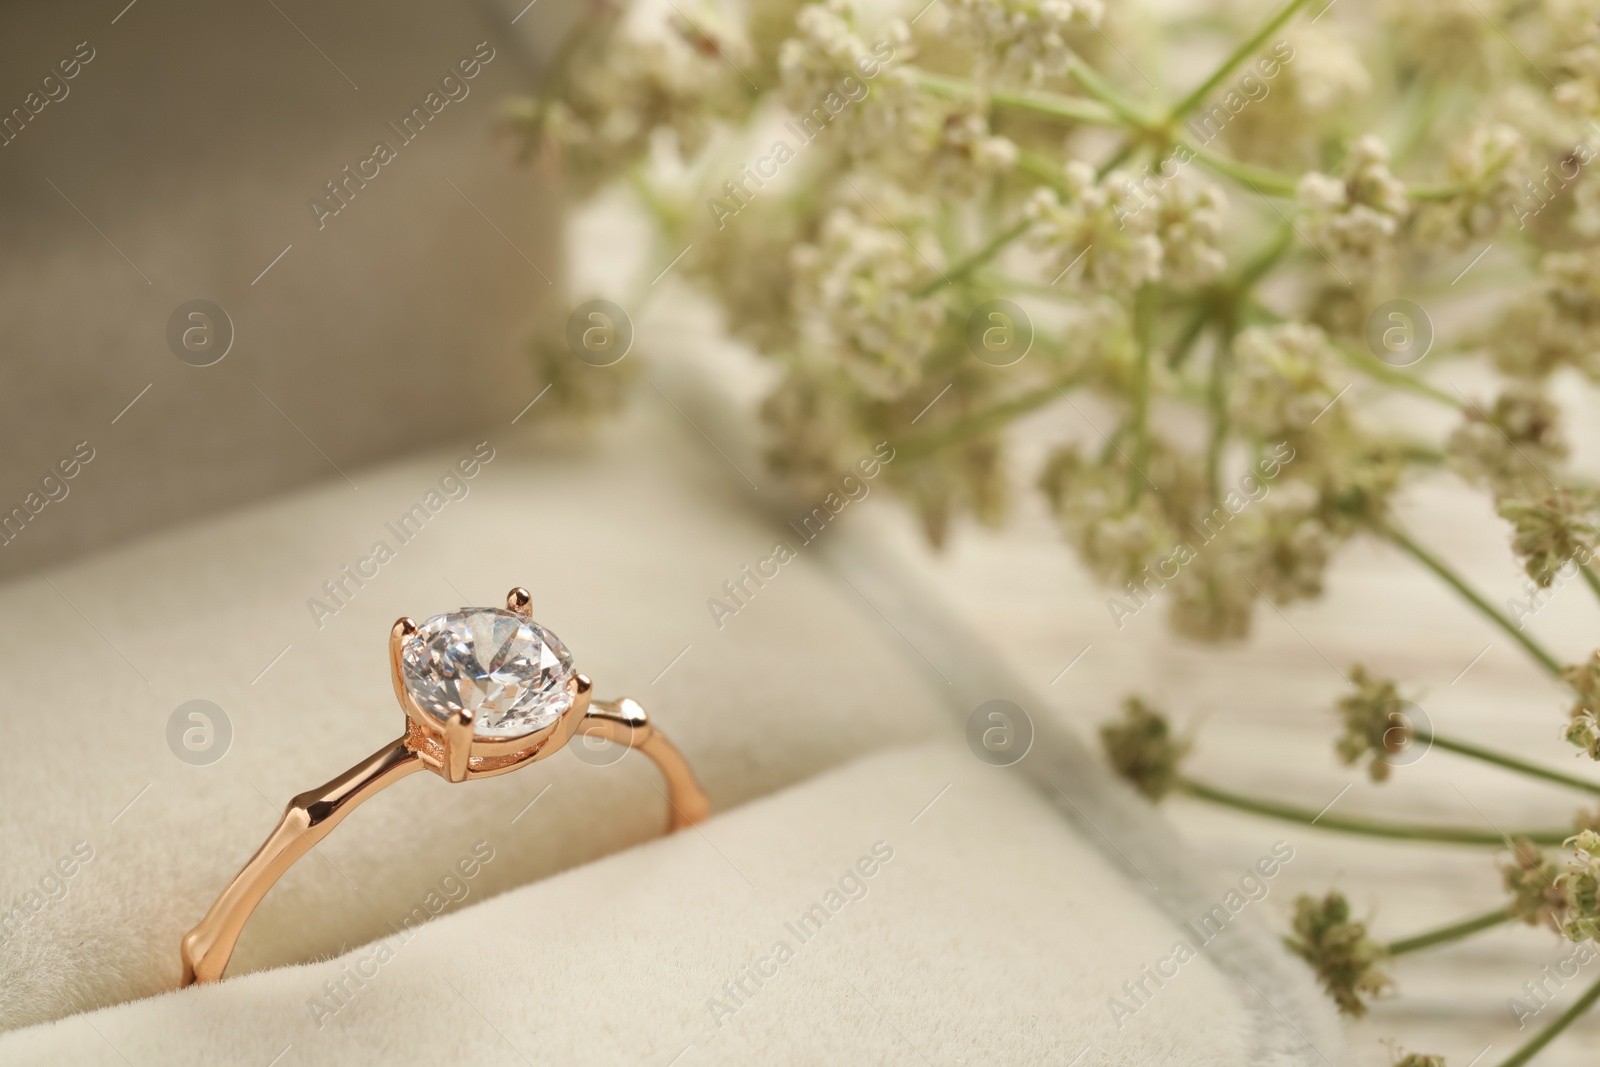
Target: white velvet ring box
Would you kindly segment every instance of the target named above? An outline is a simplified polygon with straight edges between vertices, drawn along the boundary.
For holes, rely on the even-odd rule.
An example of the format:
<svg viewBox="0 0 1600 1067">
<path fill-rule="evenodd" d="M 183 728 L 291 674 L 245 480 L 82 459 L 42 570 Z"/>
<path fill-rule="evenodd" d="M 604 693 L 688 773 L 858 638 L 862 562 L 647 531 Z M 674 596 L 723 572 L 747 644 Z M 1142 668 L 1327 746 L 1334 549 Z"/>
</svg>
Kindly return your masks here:
<svg viewBox="0 0 1600 1067">
<path fill-rule="evenodd" d="M 724 462 L 682 425 L 639 412 L 593 447 L 563 451 L 511 428 L 356 476 L 165 533 L 0 589 L 11 637 L 4 647 L 3 836 L 0 1061 L 7 1064 L 710 1063 L 1320 1064 L 1349 1062 L 1337 1024 L 1304 974 L 1246 914 L 1162 980 L 1150 973 L 1224 889 L 1197 876 L 1160 821 L 1041 715 L 1035 749 L 1015 768 L 988 767 L 969 752 L 959 727 L 973 695 L 1008 685 L 967 640 L 840 533 L 826 554 L 806 548 L 732 618 L 715 619 L 706 602 L 783 535 L 731 490 Z M 718 812 L 703 826 L 658 839 L 665 811 L 650 762 L 634 754 L 604 766 L 567 753 L 506 776 L 457 786 L 419 775 L 367 802 L 267 895 L 221 984 L 178 991 L 178 941 L 264 836 L 291 795 L 332 777 L 400 732 L 384 649 L 392 620 L 497 602 L 518 583 L 533 591 L 535 617 L 564 639 L 601 696 L 636 696 L 692 762 Z M 175 708 L 195 698 L 222 708 L 232 734 L 224 757 L 206 764 L 180 759 L 167 731 Z M 947 686 L 907 644 L 938 660 L 940 642 L 961 642 L 966 665 Z M 480 468 L 430 510 L 426 496 L 475 449 Z M 358 584 L 340 577 L 381 540 L 392 552 Z M 1107 1010 L 1128 982 L 1145 991 L 1133 1015 Z M 421 501 L 428 518 L 396 535 L 393 522 Z"/>
</svg>

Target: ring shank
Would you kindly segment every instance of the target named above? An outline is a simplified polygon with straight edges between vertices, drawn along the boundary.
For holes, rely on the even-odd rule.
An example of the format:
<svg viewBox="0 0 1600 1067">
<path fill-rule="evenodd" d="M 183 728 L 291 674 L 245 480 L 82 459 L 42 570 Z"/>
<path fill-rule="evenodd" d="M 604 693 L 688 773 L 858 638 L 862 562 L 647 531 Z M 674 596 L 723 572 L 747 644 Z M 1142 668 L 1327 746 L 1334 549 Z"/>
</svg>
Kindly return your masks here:
<svg viewBox="0 0 1600 1067">
<path fill-rule="evenodd" d="M 642 752 L 655 763 L 666 781 L 669 810 L 668 833 L 697 824 L 710 815 L 710 801 L 683 756 L 649 720 L 637 702 L 626 698 L 618 701 L 594 701 L 579 730 L 582 734 L 600 737 Z"/>
<path fill-rule="evenodd" d="M 365 799 L 427 765 L 401 737 L 322 786 L 295 796 L 266 840 L 219 896 L 203 919 L 181 940 L 182 986 L 217 981 L 222 977 L 237 941 L 253 911 L 278 879 Z M 698 823 L 711 813 L 708 798 L 681 753 L 653 726 L 637 703 L 626 699 L 614 702 L 595 701 L 578 729 L 642 751 L 656 763 L 666 781 L 670 832 Z"/>
</svg>

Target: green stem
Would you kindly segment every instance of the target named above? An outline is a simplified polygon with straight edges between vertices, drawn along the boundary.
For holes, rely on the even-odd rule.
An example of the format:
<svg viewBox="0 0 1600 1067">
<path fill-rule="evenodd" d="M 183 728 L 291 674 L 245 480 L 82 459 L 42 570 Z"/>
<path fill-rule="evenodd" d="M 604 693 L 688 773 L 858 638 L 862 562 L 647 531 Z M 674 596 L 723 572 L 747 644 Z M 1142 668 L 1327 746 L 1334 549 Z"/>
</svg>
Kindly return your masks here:
<svg viewBox="0 0 1600 1067">
<path fill-rule="evenodd" d="M 1181 328 L 1172 347 L 1168 362 L 1171 370 L 1178 370 L 1185 362 L 1215 313 L 1214 303 L 1207 299 L 1202 299 Z"/>
<path fill-rule="evenodd" d="M 1473 589 L 1445 563 L 1391 523 L 1376 522 L 1377 530 L 1439 577 L 1520 645 L 1554 677 L 1558 679 L 1562 677 L 1562 665 L 1555 657 Z"/>
<path fill-rule="evenodd" d="M 1182 142 L 1176 142 L 1177 146 L 1188 150 L 1200 164 L 1220 174 L 1250 186 L 1263 195 L 1274 195 L 1285 198 L 1294 198 L 1297 194 L 1299 181 L 1296 177 L 1263 167 L 1233 160 Z"/>
<path fill-rule="evenodd" d="M 1508 839 L 1492 829 L 1481 830 L 1469 828 L 1392 822 L 1320 812 L 1296 805 L 1236 793 L 1190 779 L 1182 779 L 1174 787 L 1184 793 L 1215 804 L 1267 817 L 1324 829 L 1386 839 L 1417 841 L 1459 845 L 1506 847 Z M 1536 844 L 1558 846 L 1572 835 L 1567 829 L 1520 829 L 1510 833 L 1511 840 L 1525 838 Z"/>
<path fill-rule="evenodd" d="M 1068 71 L 1090 95 L 1094 97 L 1123 119 L 1127 125 L 1139 130 L 1150 130 L 1157 125 L 1157 120 L 1139 105 L 1121 93 L 1094 70 L 1080 60 L 1074 59 L 1069 64 Z"/>
<path fill-rule="evenodd" d="M 1296 198 L 1300 180 L 1295 176 L 1265 167 L 1231 159 L 1181 141 L 1174 141 L 1174 152 L 1179 145 L 1193 154 L 1195 161 L 1218 173 L 1250 186 L 1263 195 Z M 1460 183 L 1408 186 L 1406 191 L 1409 198 L 1419 202 L 1434 202 L 1447 201 L 1459 195 L 1464 188 Z"/>
<path fill-rule="evenodd" d="M 1017 160 L 1018 169 L 1042 183 L 1054 189 L 1059 193 L 1065 192 L 1067 188 L 1062 167 L 1046 158 L 1026 149 L 1019 149 Z"/>
<path fill-rule="evenodd" d="M 1115 99 L 1115 106 L 1096 99 L 1046 91 L 985 89 L 972 81 L 906 67 L 918 87 L 933 95 L 949 99 L 986 101 L 990 106 L 1081 124 L 1132 129 L 1165 144 L 1175 131 L 1143 112 L 1139 107 L 1117 93 L 1086 68 L 1080 68 L 1107 99 Z M 1293 199 L 1298 188 L 1298 177 L 1253 164 L 1238 162 L 1172 138 L 1173 151 L 1180 146 L 1192 153 L 1195 160 L 1212 170 L 1256 189 L 1264 194 Z M 1414 201 L 1444 201 L 1459 195 L 1461 187 L 1457 184 L 1408 186 L 1407 195 Z M 1059 184 L 1059 178 L 1052 171 L 1051 184 Z M 1137 139 L 1124 146 L 1129 149 L 1137 146 Z"/>
<path fill-rule="evenodd" d="M 1073 378 L 1041 387 L 977 413 L 966 416 L 946 425 L 903 440 L 896 445 L 898 457 L 920 458 L 946 447 L 1005 425 L 1018 417 L 1059 399 L 1063 394 L 1060 390 L 1076 383 Z"/>
<path fill-rule="evenodd" d="M 1500 925 L 1511 920 L 1512 916 L 1508 908 L 1502 907 L 1456 923 L 1388 943 L 1384 948 L 1389 956 L 1397 956 L 1463 938 L 1477 932 Z"/>
<path fill-rule="evenodd" d="M 1600 981 L 1596 981 L 1564 1012 L 1501 1063 L 1498 1067 L 1522 1067 L 1574 1021 L 1588 1011 L 1600 997 Z"/>
<path fill-rule="evenodd" d="M 1396 454 L 1403 462 L 1427 467 L 1442 468 L 1446 465 L 1448 457 L 1441 449 L 1424 443 L 1402 439 L 1394 443 L 1398 450 Z"/>
<path fill-rule="evenodd" d="M 1212 360 L 1207 399 L 1209 426 L 1206 460 L 1208 498 L 1213 506 L 1218 504 L 1222 495 L 1222 462 L 1229 430 L 1228 391 L 1229 377 L 1232 367 L 1232 345 L 1237 330 L 1236 307 L 1231 302 L 1222 313 Z"/>
<path fill-rule="evenodd" d="M 1398 132 L 1393 136 L 1391 144 L 1391 167 L 1397 167 L 1409 161 L 1426 142 L 1430 134 L 1441 128 L 1445 118 L 1442 112 L 1447 99 L 1438 79 L 1416 79 L 1394 108 L 1401 116 L 1395 125 Z"/>
<path fill-rule="evenodd" d="M 1174 124 L 1205 100 L 1237 67 L 1258 50 L 1270 35 L 1278 30 L 1305 4 L 1307 0 L 1290 0 L 1287 4 L 1263 24 L 1252 36 L 1241 43 L 1207 79 L 1179 101 L 1169 112 L 1167 120 L 1169 124 Z"/>
<path fill-rule="evenodd" d="M 1244 298 L 1257 282 L 1280 261 L 1293 245 L 1294 235 L 1293 227 L 1286 224 L 1280 228 L 1273 241 L 1267 245 L 1250 261 L 1242 269 L 1231 287 L 1240 299 Z"/>
<path fill-rule="evenodd" d="M 1586 583 L 1596 596 L 1600 598 L 1600 577 L 1588 563 L 1580 564 L 1580 571 Z"/>
<path fill-rule="evenodd" d="M 1469 743 L 1418 731 L 1413 740 L 1421 742 L 1429 742 L 1440 749 L 1495 765 L 1514 772 L 1541 779 L 1593 794 L 1600 794 L 1600 783 L 1567 774 Z"/>
<path fill-rule="evenodd" d="M 1367 376 L 1386 385 L 1422 396 L 1455 409 L 1460 409 L 1460 400 L 1454 397 L 1421 378 L 1389 365 L 1367 352 L 1335 344 L 1336 349 L 1347 363 Z"/>
<path fill-rule="evenodd" d="M 1097 168 L 1096 175 L 1098 179 L 1104 179 L 1106 175 L 1120 166 L 1130 158 L 1138 150 L 1140 143 L 1138 138 L 1129 136 L 1115 153 Z"/>
<path fill-rule="evenodd" d="M 1057 302 L 1071 304 L 1080 304 L 1084 298 L 1081 294 L 1062 286 L 1052 286 L 1042 282 L 1021 279 L 993 271 L 981 270 L 976 274 L 975 282 L 980 285 L 999 290 L 1011 295 L 1018 294 L 1032 295 Z"/>
<path fill-rule="evenodd" d="M 1134 324 L 1137 347 L 1137 359 L 1134 384 L 1134 408 L 1132 416 L 1134 440 L 1133 470 L 1129 471 L 1129 507 L 1139 503 L 1145 484 L 1144 472 L 1148 470 L 1151 447 L 1149 416 L 1151 393 L 1151 366 L 1153 354 L 1152 336 L 1155 316 L 1155 290 L 1148 284 L 1140 287 L 1134 296 Z"/>
<path fill-rule="evenodd" d="M 907 67 L 916 85 L 933 95 L 949 99 L 970 100 L 986 99 L 991 105 L 1084 124 L 1118 127 L 1125 126 L 1125 121 L 1105 105 L 1087 98 L 1043 91 L 993 90 L 988 92 L 970 81 Z"/>
<path fill-rule="evenodd" d="M 1242 267 L 1237 276 L 1225 287 L 1224 297 L 1215 309 L 1219 327 L 1208 386 L 1209 435 L 1207 449 L 1207 478 L 1209 498 L 1214 506 L 1221 497 L 1221 467 L 1230 425 L 1228 407 L 1228 383 L 1232 362 L 1232 344 L 1239 328 L 1240 306 L 1250 298 L 1254 286 L 1286 253 L 1292 244 L 1293 229 L 1286 225 L 1281 227 L 1275 238 Z"/>
<path fill-rule="evenodd" d="M 1406 194 L 1413 202 L 1438 202 L 1447 201 L 1460 195 L 1464 187 L 1459 183 L 1447 184 L 1423 184 L 1406 187 Z"/>
<path fill-rule="evenodd" d="M 985 245 L 954 265 L 940 278 L 930 281 L 912 292 L 913 297 L 923 298 L 931 295 L 944 286 L 964 279 L 975 270 L 988 262 L 1001 251 L 1027 231 L 1032 222 L 1026 219 L 998 233 Z"/>
</svg>

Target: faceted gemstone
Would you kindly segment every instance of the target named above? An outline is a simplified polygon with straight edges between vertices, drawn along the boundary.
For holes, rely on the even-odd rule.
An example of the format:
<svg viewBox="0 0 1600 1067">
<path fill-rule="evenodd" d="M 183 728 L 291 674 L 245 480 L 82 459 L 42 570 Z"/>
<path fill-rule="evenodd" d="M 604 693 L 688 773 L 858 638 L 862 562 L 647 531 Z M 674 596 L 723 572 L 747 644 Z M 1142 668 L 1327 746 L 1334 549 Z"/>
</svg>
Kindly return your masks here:
<svg viewBox="0 0 1600 1067">
<path fill-rule="evenodd" d="M 518 737 L 553 724 L 572 705 L 567 686 L 574 673 L 571 654 L 561 641 L 543 627 L 502 609 L 465 608 L 430 618 L 402 643 L 401 656 L 403 682 L 419 706 L 442 722 L 464 707 L 474 713 L 474 735 L 485 738 Z"/>
</svg>

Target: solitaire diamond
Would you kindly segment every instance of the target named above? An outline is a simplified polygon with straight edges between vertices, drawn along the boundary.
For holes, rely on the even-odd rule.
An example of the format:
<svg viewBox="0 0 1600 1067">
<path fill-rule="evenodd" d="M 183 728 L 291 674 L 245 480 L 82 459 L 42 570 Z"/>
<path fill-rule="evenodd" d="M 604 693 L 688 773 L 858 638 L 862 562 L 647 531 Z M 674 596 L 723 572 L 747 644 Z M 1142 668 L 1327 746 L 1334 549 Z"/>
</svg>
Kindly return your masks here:
<svg viewBox="0 0 1600 1067">
<path fill-rule="evenodd" d="M 575 674 L 570 653 L 560 640 L 543 627 L 504 609 L 467 608 L 427 619 L 401 648 L 402 674 L 408 691 L 422 709 L 443 722 L 464 707 L 474 713 L 474 735 L 485 738 L 510 738 L 532 733 L 557 721 L 572 703 L 567 684 Z"/>
</svg>

